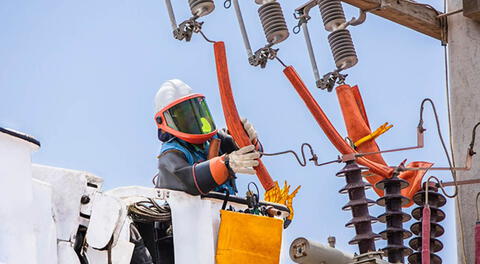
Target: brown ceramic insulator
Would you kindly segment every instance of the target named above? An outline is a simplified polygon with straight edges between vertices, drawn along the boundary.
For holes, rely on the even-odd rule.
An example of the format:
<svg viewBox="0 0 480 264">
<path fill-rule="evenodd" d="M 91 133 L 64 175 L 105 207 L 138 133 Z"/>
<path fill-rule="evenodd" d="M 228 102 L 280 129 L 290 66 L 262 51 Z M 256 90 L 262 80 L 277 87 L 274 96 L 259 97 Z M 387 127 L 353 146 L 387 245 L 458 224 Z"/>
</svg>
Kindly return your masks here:
<svg viewBox="0 0 480 264">
<path fill-rule="evenodd" d="M 375 244 L 375 240 L 379 239 L 380 236 L 372 231 L 372 223 L 377 222 L 376 218 L 370 215 L 368 207 L 376 203 L 373 200 L 367 199 L 365 195 L 365 189 L 369 187 L 370 185 L 364 182 L 361 174 L 362 168 L 357 165 L 354 161 L 347 161 L 345 167 L 336 176 L 345 177 L 347 184 L 340 191 L 340 193 L 348 193 L 349 201 L 346 205 L 341 208 L 344 210 L 351 210 L 353 218 L 346 224 L 346 227 L 354 227 L 357 235 L 348 243 L 351 245 L 357 244 L 359 248 L 359 253 L 362 254 L 369 252 L 376 252 Z"/>
<path fill-rule="evenodd" d="M 436 222 L 440 222 L 444 220 L 446 216 L 444 211 L 441 211 L 443 210 L 432 207 L 430 207 L 431 213 L 431 221 Z M 413 218 L 419 221 L 421 221 L 423 215 L 423 211 L 424 207 L 422 206 L 420 207 L 418 207 L 412 210 L 412 214 L 411 212 Z"/>
<path fill-rule="evenodd" d="M 430 241 L 430 251 L 434 253 L 441 251 L 443 248 L 444 247 L 442 242 L 440 240 L 433 238 L 431 238 Z M 422 237 L 415 237 L 409 241 L 409 245 L 413 250 L 417 251 L 421 251 L 422 249 Z"/>
<path fill-rule="evenodd" d="M 433 253 L 440 252 L 443 248 L 443 243 L 436 238 L 443 235 L 445 231 L 443 227 L 438 223 L 444 220 L 446 216 L 444 212 L 439 207 L 446 205 L 446 199 L 442 194 L 438 193 L 438 189 L 434 183 L 430 183 L 428 193 L 428 202 L 430 210 L 430 230 L 431 228 L 430 237 L 430 264 L 441 264 L 442 260 L 439 256 Z M 425 183 L 424 183 L 421 190 L 416 193 L 413 197 L 413 201 L 420 207 L 413 209 L 411 214 L 418 222 L 414 223 L 409 229 L 417 236 L 409 241 L 409 245 L 415 252 L 408 257 L 408 261 L 412 264 L 422 264 L 422 259 L 421 255 L 422 247 L 422 223 L 423 211 L 426 199 L 425 196 Z"/>
<path fill-rule="evenodd" d="M 421 252 L 415 252 L 408 257 L 408 260 L 410 264 L 422 264 L 422 261 Z M 442 264 L 442 260 L 438 255 L 431 253 L 430 256 L 430 264 Z"/>
<path fill-rule="evenodd" d="M 446 198 L 441 194 L 432 190 L 429 190 L 428 194 L 429 206 L 434 208 L 438 208 L 443 207 L 446 203 Z M 422 190 L 418 192 L 413 196 L 413 200 L 416 205 L 423 206 L 425 203 L 425 191 L 423 188 Z"/>
<path fill-rule="evenodd" d="M 430 227 L 431 229 L 430 237 L 434 238 L 439 237 L 443 235 L 445 231 L 443 227 L 440 224 L 436 223 L 431 223 Z M 415 235 L 420 236 L 421 236 L 422 228 L 422 224 L 421 222 L 417 222 L 413 224 L 412 225 L 410 229 Z"/>
<path fill-rule="evenodd" d="M 379 222 L 384 223 L 388 222 L 387 221 L 387 217 L 394 215 L 400 215 L 402 219 L 402 222 L 407 222 L 411 220 L 411 216 L 408 214 L 403 212 L 393 211 L 387 211 L 386 213 L 382 214 L 378 217 Z"/>
</svg>

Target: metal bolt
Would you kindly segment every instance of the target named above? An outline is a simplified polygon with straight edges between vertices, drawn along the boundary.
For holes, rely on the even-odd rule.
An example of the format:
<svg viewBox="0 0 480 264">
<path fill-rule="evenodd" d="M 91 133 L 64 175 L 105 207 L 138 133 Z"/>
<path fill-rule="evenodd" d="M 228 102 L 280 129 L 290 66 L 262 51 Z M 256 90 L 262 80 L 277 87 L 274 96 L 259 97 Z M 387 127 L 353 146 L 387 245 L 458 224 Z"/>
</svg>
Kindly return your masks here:
<svg viewBox="0 0 480 264">
<path fill-rule="evenodd" d="M 90 201 L 90 197 L 86 195 L 83 195 L 81 198 L 81 204 L 88 204 Z"/>
</svg>

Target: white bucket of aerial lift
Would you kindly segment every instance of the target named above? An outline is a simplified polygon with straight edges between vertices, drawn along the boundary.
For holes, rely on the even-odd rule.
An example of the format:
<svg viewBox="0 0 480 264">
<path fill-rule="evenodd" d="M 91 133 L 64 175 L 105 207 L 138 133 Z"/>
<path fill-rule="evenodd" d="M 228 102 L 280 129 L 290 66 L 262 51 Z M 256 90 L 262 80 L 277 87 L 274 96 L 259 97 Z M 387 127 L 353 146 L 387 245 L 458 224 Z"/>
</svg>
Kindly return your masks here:
<svg viewBox="0 0 480 264">
<path fill-rule="evenodd" d="M 0 133 L 0 184 L 1 188 L 0 195 L 0 263 L 26 263 L 33 264 L 37 263 L 36 242 L 34 227 L 32 223 L 33 211 L 33 199 L 31 157 L 32 152 L 38 150 L 39 146 L 23 138 L 22 134 L 9 130 L 3 129 Z"/>
<path fill-rule="evenodd" d="M 81 264 L 79 259 L 76 253 L 73 249 L 73 245 L 74 244 L 69 241 L 58 241 L 57 246 L 57 252 L 58 264 Z"/>
<path fill-rule="evenodd" d="M 37 263 L 57 263 L 57 235 L 55 222 L 52 205 L 52 186 L 49 184 L 33 178 L 33 202 L 34 200 L 33 213 L 34 217 L 32 217 L 33 221 L 34 231 L 36 240 L 37 258 Z"/>
<path fill-rule="evenodd" d="M 123 203 L 122 204 L 122 209 L 118 217 L 118 222 L 114 223 L 113 218 L 109 216 L 104 216 L 111 219 L 103 222 L 101 219 L 96 220 L 91 219 L 90 225 L 87 231 L 87 240 L 88 248 L 86 249 L 86 253 L 89 263 L 102 264 L 109 264 L 108 260 L 109 258 L 108 254 L 110 249 L 111 264 L 130 264 L 135 245 L 130 242 L 130 226 L 132 223 L 126 215 L 127 211 Z M 108 237 L 109 240 L 113 236 L 111 248 L 109 249 L 108 240 L 104 248 L 94 248 L 90 243 L 95 243 L 99 246 L 103 245 Z M 94 206 L 92 216 L 96 214 L 96 209 L 107 208 L 103 207 L 109 204 L 102 202 L 102 206 Z M 90 231 L 90 236 L 94 232 L 104 232 L 103 235 L 98 235 L 93 238 L 88 236 Z M 114 229 L 110 228 L 113 224 Z"/>
<path fill-rule="evenodd" d="M 119 264 L 129 264 L 132 256 L 135 245 L 130 242 L 130 226 L 132 222 L 127 218 L 127 206 L 121 199 L 104 193 L 97 193 L 93 204 L 91 217 L 86 236 L 86 241 L 88 245 L 87 252 L 87 256 L 90 262 L 98 264 L 108 264 L 108 249 L 111 255 L 112 263 Z"/>
<path fill-rule="evenodd" d="M 224 200 L 212 198 L 202 198 L 199 196 L 193 196 L 183 192 L 163 189 L 151 188 L 136 186 L 128 186 L 110 190 L 104 193 L 120 198 L 128 205 L 151 198 L 159 202 L 166 201 L 171 208 L 173 232 L 175 264 L 188 264 L 192 263 L 203 264 L 215 264 L 215 259 L 216 246 L 220 222 L 220 212 Z M 248 206 L 233 202 L 228 202 L 228 206 L 232 206 L 236 210 L 245 210 Z M 289 215 L 282 214 L 281 218 Z"/>
<path fill-rule="evenodd" d="M 53 213 L 55 221 L 58 245 L 57 250 L 59 264 L 75 263 L 78 262 L 78 257 L 75 253 L 73 248 L 75 241 L 77 231 L 80 225 L 88 227 L 89 222 L 88 215 L 90 217 L 95 193 L 99 192 L 103 179 L 84 171 L 78 171 L 33 164 L 33 177 L 39 180 L 50 184 L 52 188 L 52 200 Z M 81 200 L 89 202 L 82 204 Z"/>
<path fill-rule="evenodd" d="M 122 201 L 117 198 L 100 193 L 96 193 L 93 200 L 92 211 L 89 224 L 86 235 L 87 244 L 94 249 L 106 249 L 110 242 L 112 247 L 115 246 L 120 230 L 124 223 L 127 215 L 126 209 Z"/>
<path fill-rule="evenodd" d="M 128 204 L 130 204 L 150 198 L 160 201 L 166 201 L 169 205 L 171 209 L 172 218 L 174 249 L 175 264 L 188 264 L 192 263 L 203 264 L 213 264 L 215 261 L 215 244 L 212 215 L 212 206 L 210 201 L 204 201 L 198 196 L 194 196 L 179 191 L 165 190 L 135 186 L 123 187 L 111 190 L 107 192 L 110 195 L 119 197 Z"/>
<path fill-rule="evenodd" d="M 33 177 L 44 182 L 51 184 L 53 191 L 53 206 L 56 223 L 58 240 L 74 242 L 75 236 L 80 224 L 85 221 L 80 215 L 81 212 L 87 215 L 91 214 L 91 202 L 87 203 L 89 209 L 85 210 L 81 202 L 82 198 L 93 201 L 95 192 L 99 191 L 103 181 L 102 179 L 90 173 L 83 171 L 79 171 L 53 167 L 43 165 L 33 164 Z"/>
</svg>

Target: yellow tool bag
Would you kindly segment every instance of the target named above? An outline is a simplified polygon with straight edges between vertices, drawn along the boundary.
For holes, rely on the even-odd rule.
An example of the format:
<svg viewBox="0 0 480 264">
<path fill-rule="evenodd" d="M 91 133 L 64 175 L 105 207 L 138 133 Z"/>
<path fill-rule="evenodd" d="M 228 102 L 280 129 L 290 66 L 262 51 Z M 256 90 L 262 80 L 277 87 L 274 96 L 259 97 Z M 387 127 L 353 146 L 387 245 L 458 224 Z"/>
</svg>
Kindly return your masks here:
<svg viewBox="0 0 480 264">
<path fill-rule="evenodd" d="M 269 217 L 222 210 L 220 212 L 221 219 L 218 237 L 216 256 L 216 264 L 231 264 L 236 263 L 247 264 L 251 263 L 262 264 L 278 264 L 280 259 L 280 254 L 282 239 L 283 225 L 283 221 L 280 219 Z"/>
</svg>

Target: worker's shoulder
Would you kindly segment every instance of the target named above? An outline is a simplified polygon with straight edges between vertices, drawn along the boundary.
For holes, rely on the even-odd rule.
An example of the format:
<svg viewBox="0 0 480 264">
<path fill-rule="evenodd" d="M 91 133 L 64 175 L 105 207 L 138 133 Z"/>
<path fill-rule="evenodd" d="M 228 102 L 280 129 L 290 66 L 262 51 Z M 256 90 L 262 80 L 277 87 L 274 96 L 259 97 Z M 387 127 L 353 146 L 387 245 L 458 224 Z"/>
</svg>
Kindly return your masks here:
<svg viewBox="0 0 480 264">
<path fill-rule="evenodd" d="M 189 150 L 174 138 L 171 139 L 163 143 L 161 148 L 160 155 L 157 157 L 160 159 L 163 157 L 171 155 L 171 154 L 176 155 L 181 155 L 190 163 L 191 160 L 193 160 L 193 157 Z"/>
</svg>

